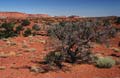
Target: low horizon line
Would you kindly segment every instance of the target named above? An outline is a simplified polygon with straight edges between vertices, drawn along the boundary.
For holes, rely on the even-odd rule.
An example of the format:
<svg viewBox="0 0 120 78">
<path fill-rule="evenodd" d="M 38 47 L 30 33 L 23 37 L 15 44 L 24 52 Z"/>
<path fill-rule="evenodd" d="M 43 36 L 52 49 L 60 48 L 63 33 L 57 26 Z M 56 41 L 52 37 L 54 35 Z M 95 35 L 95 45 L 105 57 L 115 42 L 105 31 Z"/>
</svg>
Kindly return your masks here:
<svg viewBox="0 0 120 78">
<path fill-rule="evenodd" d="M 111 16 L 116 17 L 120 17 L 119 15 L 110 15 L 106 16 L 108 15 L 95 16 L 81 16 L 76 14 L 66 15 L 52 15 L 45 13 L 32 13 L 20 11 L 0 11 L 1 12 L 5 12 L 18 13 L 31 14 L 43 14 L 48 15 L 53 17 L 60 16 L 62 17 L 63 16 L 67 17 L 72 16 L 87 17 L 113 17 Z"/>
</svg>

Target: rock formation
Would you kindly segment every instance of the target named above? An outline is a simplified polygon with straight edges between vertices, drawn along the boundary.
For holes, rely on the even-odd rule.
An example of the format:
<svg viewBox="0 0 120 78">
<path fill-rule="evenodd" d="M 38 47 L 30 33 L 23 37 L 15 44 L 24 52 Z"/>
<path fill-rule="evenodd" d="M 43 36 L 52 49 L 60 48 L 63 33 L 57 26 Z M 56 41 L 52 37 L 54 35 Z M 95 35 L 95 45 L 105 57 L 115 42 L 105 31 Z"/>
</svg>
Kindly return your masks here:
<svg viewBox="0 0 120 78">
<path fill-rule="evenodd" d="M 26 17 L 32 18 L 36 18 L 47 17 L 51 17 L 49 15 L 45 14 L 29 14 L 18 12 L 0 12 L 0 18 L 19 18 L 17 19 L 22 18 L 28 18 Z"/>
</svg>

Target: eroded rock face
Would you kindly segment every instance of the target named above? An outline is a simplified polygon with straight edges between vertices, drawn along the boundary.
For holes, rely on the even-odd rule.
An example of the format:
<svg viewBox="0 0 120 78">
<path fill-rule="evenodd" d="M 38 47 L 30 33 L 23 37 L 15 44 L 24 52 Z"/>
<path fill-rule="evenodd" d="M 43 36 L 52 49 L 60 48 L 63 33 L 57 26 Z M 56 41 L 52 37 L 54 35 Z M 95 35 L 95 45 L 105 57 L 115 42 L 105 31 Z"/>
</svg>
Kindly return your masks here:
<svg viewBox="0 0 120 78">
<path fill-rule="evenodd" d="M 16 12 L 0 12 L 0 18 L 24 18 L 28 17 L 28 15 L 24 13 Z"/>
<path fill-rule="evenodd" d="M 24 18 L 28 18 L 26 17 L 32 18 L 36 18 L 47 17 L 51 17 L 49 15 L 45 14 L 29 14 L 18 12 L 0 12 L 0 18 L 21 18 L 19 19 Z"/>
<path fill-rule="evenodd" d="M 35 18 L 46 17 L 51 17 L 49 15 L 45 14 L 28 14 L 28 17 Z"/>
</svg>

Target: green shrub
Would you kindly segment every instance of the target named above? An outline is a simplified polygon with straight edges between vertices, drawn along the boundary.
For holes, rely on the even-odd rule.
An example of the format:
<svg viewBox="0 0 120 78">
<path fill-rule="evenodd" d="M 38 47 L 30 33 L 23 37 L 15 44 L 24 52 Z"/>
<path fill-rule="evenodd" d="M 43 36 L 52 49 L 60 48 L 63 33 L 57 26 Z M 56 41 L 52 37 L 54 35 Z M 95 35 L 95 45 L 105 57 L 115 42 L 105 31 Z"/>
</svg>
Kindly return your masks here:
<svg viewBox="0 0 120 78">
<path fill-rule="evenodd" d="M 31 35 L 32 33 L 31 29 L 29 28 L 26 29 L 28 30 L 25 30 L 23 35 L 26 37 Z"/>
<path fill-rule="evenodd" d="M 64 59 L 64 57 L 62 53 L 63 52 L 56 51 L 52 51 L 46 55 L 44 59 L 46 61 L 44 62 L 52 66 L 58 66 L 60 69 L 62 67 L 62 63 Z"/>
<path fill-rule="evenodd" d="M 120 17 L 118 17 L 115 23 L 120 24 Z"/>
<path fill-rule="evenodd" d="M 0 35 L 0 39 L 3 38 L 13 37 L 17 35 L 16 34 L 14 30 L 14 28 L 15 24 L 11 22 L 9 23 L 3 23 L 1 26 Z"/>
<path fill-rule="evenodd" d="M 4 23 L 0 26 L 3 28 L 7 31 L 9 31 L 13 30 L 13 29 L 15 25 L 16 24 L 9 22 L 11 23 Z"/>
<path fill-rule="evenodd" d="M 30 21 L 28 20 L 23 20 L 22 23 L 23 27 L 24 26 L 30 25 Z"/>
<path fill-rule="evenodd" d="M 96 66 L 100 68 L 110 68 L 115 65 L 115 60 L 111 59 L 113 58 L 107 57 L 100 57 L 102 58 L 98 58 L 96 61 Z"/>
<path fill-rule="evenodd" d="M 32 29 L 36 31 L 39 31 L 40 30 L 40 26 L 36 24 L 34 25 L 33 25 Z"/>
<path fill-rule="evenodd" d="M 21 26 L 17 26 L 16 29 L 16 33 L 19 34 L 20 34 L 20 31 L 24 30 L 23 26 L 19 25 Z"/>
</svg>

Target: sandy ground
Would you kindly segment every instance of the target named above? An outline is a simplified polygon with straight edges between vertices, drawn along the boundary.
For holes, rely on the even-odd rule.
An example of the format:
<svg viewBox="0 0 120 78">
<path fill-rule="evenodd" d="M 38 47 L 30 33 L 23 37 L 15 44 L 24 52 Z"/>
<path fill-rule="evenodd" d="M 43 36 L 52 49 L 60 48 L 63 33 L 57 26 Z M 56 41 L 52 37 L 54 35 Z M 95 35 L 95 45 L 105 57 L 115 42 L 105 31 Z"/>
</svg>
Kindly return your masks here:
<svg viewBox="0 0 120 78">
<path fill-rule="evenodd" d="M 23 37 L 12 38 L 8 40 L 0 40 L 0 53 L 8 54 L 4 57 L 0 58 L 0 66 L 5 68 L 2 70 L 0 70 L 0 78 L 120 78 L 120 66 L 115 66 L 109 69 L 101 69 L 94 67 L 96 66 L 86 64 L 70 65 L 68 63 L 69 70 L 63 71 L 62 70 L 56 71 L 52 71 L 45 73 L 36 73 L 29 71 L 30 70 L 22 67 L 28 66 L 32 66 L 37 64 L 32 61 L 38 61 L 42 60 L 46 53 L 47 48 L 45 46 L 46 43 L 48 38 L 43 36 L 34 36 L 36 37 L 31 37 L 21 38 Z M 104 55 L 110 55 L 114 53 L 115 54 L 119 56 L 120 56 L 120 52 L 118 53 L 116 53 L 112 50 L 103 45 L 95 45 L 93 49 L 93 52 L 98 53 L 100 53 Z M 120 40 L 120 39 L 118 36 L 117 38 L 111 39 L 111 47 L 113 47 L 120 48 L 117 45 Z M 18 68 L 20 69 L 17 69 Z"/>
</svg>

